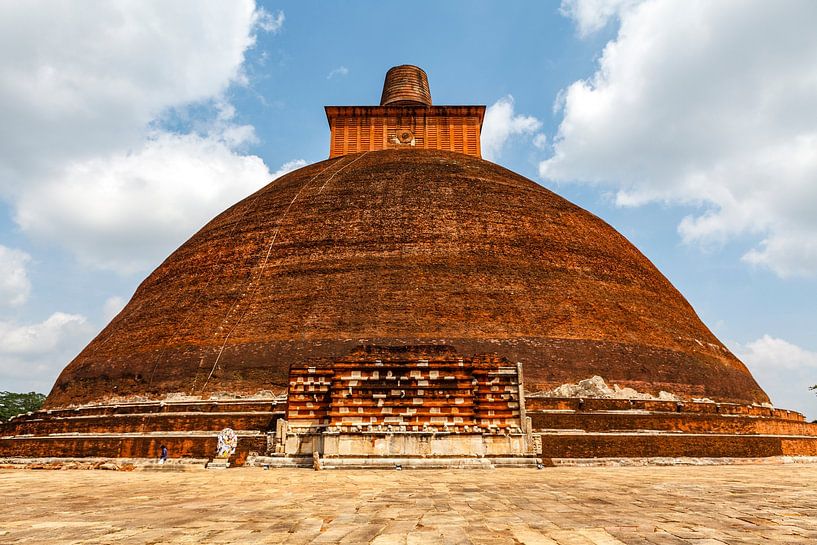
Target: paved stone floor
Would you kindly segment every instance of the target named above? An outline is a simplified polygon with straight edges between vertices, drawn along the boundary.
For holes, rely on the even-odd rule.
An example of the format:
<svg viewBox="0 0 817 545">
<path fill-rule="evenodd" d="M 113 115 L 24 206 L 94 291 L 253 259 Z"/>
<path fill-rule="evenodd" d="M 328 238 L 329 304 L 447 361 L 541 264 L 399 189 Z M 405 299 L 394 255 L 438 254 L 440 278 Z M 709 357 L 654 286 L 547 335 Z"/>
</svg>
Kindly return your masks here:
<svg viewBox="0 0 817 545">
<path fill-rule="evenodd" d="M 225 544 L 288 543 L 409 544 L 444 543 L 461 544 L 658 545 L 817 544 L 817 464 L 788 465 L 684 467 L 560 467 L 537 470 L 520 469 L 439 471 L 333 471 L 240 469 L 181 473 L 157 472 L 0 470 L 0 544 Z"/>
</svg>

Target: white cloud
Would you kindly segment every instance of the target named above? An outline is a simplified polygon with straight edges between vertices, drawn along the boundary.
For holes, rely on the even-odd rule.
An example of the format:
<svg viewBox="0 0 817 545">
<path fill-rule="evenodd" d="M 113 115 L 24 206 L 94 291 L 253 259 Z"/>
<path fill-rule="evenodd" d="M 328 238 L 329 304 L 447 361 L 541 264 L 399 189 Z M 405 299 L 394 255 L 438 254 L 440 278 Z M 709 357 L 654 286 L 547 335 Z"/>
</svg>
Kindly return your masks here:
<svg viewBox="0 0 817 545">
<path fill-rule="evenodd" d="M 536 117 L 514 114 L 514 99 L 510 94 L 498 100 L 486 109 L 481 136 L 481 143 L 482 155 L 489 160 L 496 160 L 509 139 L 513 136 L 520 135 L 532 135 L 541 128 L 542 124 Z"/>
<path fill-rule="evenodd" d="M 331 79 L 336 76 L 343 77 L 347 76 L 350 70 L 344 66 L 340 66 L 330 71 L 326 78 L 327 79 Z"/>
<path fill-rule="evenodd" d="M 66 338 L 66 332 L 87 326 L 84 316 L 57 312 L 41 323 L 30 325 L 20 326 L 10 322 L 0 322 L 0 344 L 3 355 L 38 355 L 48 353 L 61 344 Z"/>
<path fill-rule="evenodd" d="M 787 230 L 784 234 L 772 235 L 762 240 L 758 248 L 750 250 L 742 257 L 743 261 L 755 265 L 764 266 L 776 272 L 780 277 L 798 276 L 805 277 L 814 276 L 817 265 L 817 237 L 814 233 L 795 228 Z"/>
<path fill-rule="evenodd" d="M 298 160 L 289 161 L 285 163 L 276 171 L 271 175 L 271 179 L 275 179 L 288 173 L 303 167 L 307 164 L 304 160 L 300 159 L 296 159 Z"/>
<path fill-rule="evenodd" d="M 26 267 L 31 258 L 26 252 L 0 245 L 0 306 L 19 306 L 26 302 L 31 290 L 31 286 Z"/>
<path fill-rule="evenodd" d="M 127 302 L 122 296 L 111 296 L 103 303 L 103 317 L 108 321 L 112 320 L 124 307 Z"/>
<path fill-rule="evenodd" d="M 246 83 L 243 67 L 246 51 L 254 44 L 256 30 L 279 31 L 284 20 L 283 11 L 272 15 L 256 8 L 253 1 L 177 3 L 123 0 L 87 3 L 81 11 L 70 1 L 0 3 L 0 142 L 0 195 L 11 203 L 15 218 L 25 233 L 66 247 L 88 265 L 125 272 L 147 269 L 214 214 L 268 182 L 272 176 L 260 158 L 242 153 L 241 149 L 256 138 L 253 127 L 234 123 L 234 108 L 223 96 L 230 85 Z M 178 133 L 160 129 L 163 116 L 195 104 L 203 105 L 211 118 L 194 132 Z"/>
<path fill-rule="evenodd" d="M 26 190 L 17 201 L 16 220 L 25 232 L 57 243 L 75 253 L 81 261 L 92 266 L 127 273 L 143 270 L 155 265 L 208 220 L 227 206 L 267 184 L 273 176 L 259 157 L 237 155 L 221 137 L 159 133 L 136 152 L 124 153 L 69 164 L 53 178 Z"/>
<path fill-rule="evenodd" d="M 542 150 L 546 148 L 547 144 L 547 135 L 543 133 L 539 133 L 535 135 L 533 141 L 533 145 L 537 148 Z"/>
<path fill-rule="evenodd" d="M 39 323 L 23 325 L 7 321 L 0 321 L 0 390 L 23 391 L 35 390 L 46 393 L 50 390 L 53 381 L 66 363 L 72 359 L 90 339 L 94 332 L 83 316 L 56 312 L 44 321 Z"/>
<path fill-rule="evenodd" d="M 735 352 L 747 366 L 763 388 L 767 391 L 774 403 L 784 408 L 793 409 L 806 413 L 811 418 L 817 417 L 817 397 L 807 388 L 817 383 L 817 352 L 805 349 L 780 338 L 765 335 L 760 338 L 745 345 L 737 345 Z"/>
<path fill-rule="evenodd" d="M 261 30 L 272 33 L 278 33 L 281 29 L 285 20 L 285 16 L 283 11 L 279 10 L 272 14 L 260 8 L 255 11 L 255 23 Z"/>
<path fill-rule="evenodd" d="M 741 352 L 744 362 L 756 369 L 787 369 L 810 368 L 817 370 L 817 352 L 809 351 L 779 338 L 772 337 L 767 334 L 744 346 Z"/>
<path fill-rule="evenodd" d="M 146 126 L 166 109 L 209 99 L 223 93 L 231 82 L 240 80 L 245 51 L 254 43 L 255 4 L 248 0 L 232 2 L 203 1 L 192 4 L 152 1 L 92 1 L 79 10 L 72 1 L 33 1 L 22 3 L 0 2 L 0 116 L 4 120 L 0 128 L 0 164 L 25 178 L 35 166 L 43 170 L 56 161 L 76 160 L 140 143 Z M 12 177 L 4 180 L 6 186 L 19 180 Z"/>
<path fill-rule="evenodd" d="M 604 27 L 611 19 L 618 17 L 620 13 L 629 9 L 641 2 L 643 0 L 562 0 L 560 10 L 563 15 L 573 19 L 576 23 L 579 35 L 584 37 Z"/>
<path fill-rule="evenodd" d="M 642 2 L 588 2 L 563 2 L 563 10 L 575 18 L 581 33 L 602 27 L 610 17 L 620 17 L 618 37 L 605 46 L 597 71 L 589 80 L 572 83 L 562 94 L 564 117 L 553 143 L 554 155 L 540 164 L 540 176 L 554 180 L 608 184 L 617 189 L 617 204 L 635 206 L 653 201 L 691 205 L 700 210 L 679 224 L 679 232 L 686 243 L 722 244 L 739 235 L 752 235 L 758 242 L 743 258 L 745 262 L 769 268 L 781 277 L 814 274 L 817 266 L 817 82 L 817 3 L 793 0 L 778 4 L 761 1 L 729 2 L 651 0 Z"/>
</svg>

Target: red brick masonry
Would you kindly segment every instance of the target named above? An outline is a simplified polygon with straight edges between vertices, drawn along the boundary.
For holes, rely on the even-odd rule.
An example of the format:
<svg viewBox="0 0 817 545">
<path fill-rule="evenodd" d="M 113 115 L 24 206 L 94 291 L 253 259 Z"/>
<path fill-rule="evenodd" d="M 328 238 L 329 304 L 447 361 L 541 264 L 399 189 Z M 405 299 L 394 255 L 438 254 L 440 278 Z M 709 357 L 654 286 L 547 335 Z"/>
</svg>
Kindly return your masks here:
<svg viewBox="0 0 817 545">
<path fill-rule="evenodd" d="M 817 455 L 817 424 L 806 423 L 802 415 L 797 412 L 738 404 L 565 398 L 528 398 L 526 406 L 536 434 L 541 435 L 543 457 L 555 458 L 632 457 L 658 456 L 727 457 L 751 457 Z M 285 415 L 285 402 L 247 400 L 243 401 L 141 403 L 36 412 L 0 426 L 0 457 L 157 457 L 159 445 L 166 443 L 173 457 L 209 458 L 214 454 L 217 434 L 225 424 L 239 431 L 239 446 L 235 463 L 241 464 L 250 452 L 264 453 L 267 448 L 267 432 L 275 429 L 275 421 Z"/>
<path fill-rule="evenodd" d="M 46 403 L 49 408 L 107 402 L 111 394 L 161 399 L 172 391 L 206 397 L 221 392 L 251 396 L 262 390 L 286 393 L 290 364 L 317 358 L 338 358 L 360 345 L 447 344 L 463 355 L 494 353 L 524 365 L 526 390 L 533 392 L 599 375 L 609 382 L 655 394 L 662 389 L 678 395 L 749 404 L 769 400 L 740 361 L 713 336 L 683 297 L 636 248 L 603 221 L 537 184 L 492 163 L 458 153 L 415 149 L 410 151 L 389 150 L 332 159 L 289 173 L 218 216 L 177 250 L 143 282 L 128 305 L 60 375 Z"/>
<path fill-rule="evenodd" d="M 517 366 L 496 355 L 460 356 L 450 347 L 434 345 L 417 347 L 360 347 L 347 356 L 336 359 L 330 363 L 320 362 L 293 364 L 290 369 L 287 418 L 291 426 L 353 426 L 363 429 L 384 426 L 396 426 L 406 431 L 417 431 L 428 425 L 455 431 L 470 430 L 475 426 L 487 429 L 521 428 L 519 389 Z"/>
</svg>

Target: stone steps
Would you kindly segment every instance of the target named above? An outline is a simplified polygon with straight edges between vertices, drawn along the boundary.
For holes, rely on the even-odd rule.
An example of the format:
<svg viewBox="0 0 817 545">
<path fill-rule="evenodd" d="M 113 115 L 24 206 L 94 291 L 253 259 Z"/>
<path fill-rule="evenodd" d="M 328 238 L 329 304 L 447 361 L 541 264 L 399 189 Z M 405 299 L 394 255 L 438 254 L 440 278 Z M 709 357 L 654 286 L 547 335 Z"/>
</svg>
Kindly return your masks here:
<svg viewBox="0 0 817 545">
<path fill-rule="evenodd" d="M 237 431 L 256 430 L 265 431 L 274 429 L 276 420 L 283 416 L 283 412 L 165 412 L 163 413 L 135 413 L 104 415 L 49 416 L 36 414 L 24 419 L 15 419 L 0 427 L 0 436 L 29 435 L 51 435 L 59 433 L 117 433 L 140 432 L 147 433 L 168 430 L 179 432 L 219 431 L 229 426 Z"/>
<path fill-rule="evenodd" d="M 165 433 L 144 434 L 134 433 L 129 434 L 36 436 L 5 438 L 0 438 L 0 454 L 4 457 L 71 458 L 136 458 L 157 460 L 162 443 L 167 446 L 171 459 L 209 459 L 215 454 L 217 446 L 217 432 L 191 433 Z M 242 465 L 247 456 L 252 452 L 265 452 L 267 447 L 267 436 L 258 432 L 238 432 L 239 441 L 234 460 L 235 465 Z"/>
<path fill-rule="evenodd" d="M 702 401 L 674 401 L 651 399 L 574 398 L 566 398 L 526 396 L 526 409 L 531 412 L 577 412 L 588 413 L 618 411 L 631 411 L 635 410 L 653 413 L 706 414 L 751 416 L 769 418 L 774 418 L 802 422 L 806 420 L 802 414 L 788 410 L 756 405 L 744 405 L 733 403 Z"/>
<path fill-rule="evenodd" d="M 571 458 L 576 459 L 599 458 L 686 457 L 693 458 L 759 458 L 777 456 L 817 456 L 817 436 L 709 434 L 647 432 L 607 433 L 594 433 L 567 431 L 535 433 L 541 441 L 541 454 L 543 458 Z"/>
<path fill-rule="evenodd" d="M 155 461 L 148 462 L 134 467 L 134 470 L 140 471 L 157 472 L 181 472 L 202 471 L 206 469 L 207 460 L 199 460 L 195 461 L 189 460 L 185 460 L 184 463 L 177 463 L 177 460 L 168 459 L 167 463 L 161 464 Z"/>
<path fill-rule="evenodd" d="M 76 469 L 94 469 L 124 471 L 150 471 L 183 472 L 203 470 L 208 459 L 187 458 L 183 459 L 168 459 L 164 464 L 160 464 L 155 458 L 123 458 L 89 457 L 16 457 L 0 459 L 0 468 L 9 469 L 48 469 L 53 470 Z"/>
<path fill-rule="evenodd" d="M 494 469 L 503 467 L 528 468 L 536 468 L 540 461 L 537 456 L 519 457 L 468 457 L 462 456 L 440 457 L 402 457 L 398 456 L 384 457 L 353 457 L 325 457 L 320 459 L 322 469 L 384 469 L 388 470 L 405 469 Z M 290 467 L 312 468 L 314 464 L 312 457 L 277 457 L 260 456 L 248 459 L 247 465 L 272 469 Z"/>
<path fill-rule="evenodd" d="M 169 412 L 182 413 L 208 412 L 212 413 L 221 412 L 231 413 L 238 412 L 275 412 L 282 411 L 286 404 L 286 397 L 272 399 L 251 399 L 231 400 L 151 401 L 124 403 L 113 405 L 92 405 L 70 408 L 44 409 L 30 413 L 33 418 L 44 417 L 53 418 L 74 416 L 140 414 L 156 414 Z M 25 419 L 28 415 L 24 415 L 17 418 Z"/>
<path fill-rule="evenodd" d="M 644 431 L 648 430 L 679 433 L 716 433 L 742 435 L 800 435 L 817 436 L 817 426 L 800 421 L 758 416 L 687 413 L 653 413 L 640 411 L 547 412 L 543 411 L 527 411 L 535 430 L 582 430 L 593 433 L 612 432 Z"/>
</svg>

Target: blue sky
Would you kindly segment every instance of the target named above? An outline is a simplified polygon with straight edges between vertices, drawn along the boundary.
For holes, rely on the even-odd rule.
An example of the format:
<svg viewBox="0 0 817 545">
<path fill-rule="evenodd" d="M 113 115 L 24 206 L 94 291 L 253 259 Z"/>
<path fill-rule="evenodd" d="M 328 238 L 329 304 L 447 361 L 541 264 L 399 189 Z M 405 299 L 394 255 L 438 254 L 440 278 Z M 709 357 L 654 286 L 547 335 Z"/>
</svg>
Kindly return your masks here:
<svg viewBox="0 0 817 545">
<path fill-rule="evenodd" d="M 567 0 L 559 2 L 260 2 L 86 2 L 49 2 L 0 5 L 0 114 L 5 121 L 0 131 L 0 389 L 48 391 L 58 372 L 128 300 L 141 279 L 212 216 L 287 170 L 327 157 L 328 134 L 323 105 L 377 104 L 386 69 L 409 62 L 426 69 L 436 104 L 486 104 L 489 108 L 483 143 L 491 159 L 546 186 L 605 219 L 636 244 L 680 290 L 715 334 L 747 363 L 775 403 L 817 417 L 817 399 L 806 387 L 817 382 L 817 38 L 817 9 L 813 2 L 671 2 L 663 0 Z"/>
</svg>

